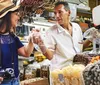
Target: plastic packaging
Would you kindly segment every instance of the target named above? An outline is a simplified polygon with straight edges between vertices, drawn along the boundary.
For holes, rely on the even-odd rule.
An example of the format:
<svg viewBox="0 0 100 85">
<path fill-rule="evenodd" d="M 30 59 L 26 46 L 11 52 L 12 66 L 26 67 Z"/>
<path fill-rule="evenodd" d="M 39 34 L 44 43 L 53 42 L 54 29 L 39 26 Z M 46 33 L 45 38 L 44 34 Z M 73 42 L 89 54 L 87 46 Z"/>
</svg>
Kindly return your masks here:
<svg viewBox="0 0 100 85">
<path fill-rule="evenodd" d="M 100 17 L 99 19 L 100 15 L 100 4 L 98 7 L 97 5 L 94 9 L 93 7 L 92 15 L 93 19 L 93 23 L 96 25 L 100 25 Z"/>
</svg>

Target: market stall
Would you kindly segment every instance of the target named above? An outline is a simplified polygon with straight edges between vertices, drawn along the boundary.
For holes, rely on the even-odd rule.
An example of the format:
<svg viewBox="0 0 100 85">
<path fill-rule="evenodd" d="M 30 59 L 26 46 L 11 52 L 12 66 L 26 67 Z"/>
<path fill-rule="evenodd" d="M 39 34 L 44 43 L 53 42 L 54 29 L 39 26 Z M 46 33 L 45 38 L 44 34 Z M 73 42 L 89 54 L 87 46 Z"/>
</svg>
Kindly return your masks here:
<svg viewBox="0 0 100 85">
<path fill-rule="evenodd" d="M 51 72 L 49 68 L 50 62 L 48 65 L 47 62 L 49 62 L 43 54 L 37 50 L 38 51 L 34 53 L 34 57 L 33 59 L 33 54 L 31 58 L 25 59 L 19 58 L 20 61 L 21 59 L 20 74 L 21 85 L 54 85 L 99 85 L 100 83 L 99 77 L 99 61 L 98 60 L 100 60 L 100 36 L 97 40 L 97 37 L 93 42 L 93 46 L 92 51 L 82 52 L 84 53 L 79 53 L 75 55 L 73 61 L 73 65 L 70 65 L 65 67 L 61 69 L 56 69 L 52 71 Z M 32 16 L 35 14 L 31 15 L 34 11 L 36 6 L 37 5 L 44 4 L 41 2 L 40 4 L 35 4 L 34 7 L 33 7 L 32 6 L 34 3 L 29 0 L 29 2 L 28 3 L 27 0 L 25 0 L 26 2 L 23 2 L 22 4 L 23 8 L 25 6 L 24 11 L 25 13 L 23 14 L 26 15 L 27 13 L 27 16 L 25 16 L 21 24 L 22 25 L 27 26 L 29 28 L 33 27 L 36 28 L 40 28 L 41 32 L 41 33 L 45 39 L 45 31 L 50 27 L 54 25 L 54 23 L 50 23 L 42 17 L 42 19 L 39 15 L 39 17 Z M 50 78 L 51 78 L 52 84 L 48 83 L 50 82 Z M 23 21 L 26 20 L 28 19 L 28 21 L 26 22 Z M 30 10 L 29 11 L 25 11 L 25 10 L 29 10 L 27 9 L 30 9 Z M 28 28 L 29 33 L 28 34 L 31 32 Z M 85 35 L 85 38 L 89 37 Z M 24 39 L 26 39 L 27 40 L 25 36 L 24 35 Z M 29 8 L 33 8 L 35 8 L 34 9 L 31 9 Z M 86 34 L 88 35 L 87 32 Z M 21 40 L 24 41 L 23 39 Z M 37 1 L 39 0 L 35 0 Z M 91 32 L 90 34 L 92 34 Z"/>
</svg>

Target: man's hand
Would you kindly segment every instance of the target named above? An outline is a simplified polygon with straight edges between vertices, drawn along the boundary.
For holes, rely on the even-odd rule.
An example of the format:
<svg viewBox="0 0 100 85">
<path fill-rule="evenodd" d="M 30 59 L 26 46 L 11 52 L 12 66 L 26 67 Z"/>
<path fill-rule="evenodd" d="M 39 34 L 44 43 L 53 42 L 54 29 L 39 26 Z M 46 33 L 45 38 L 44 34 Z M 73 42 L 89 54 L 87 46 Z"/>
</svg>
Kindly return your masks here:
<svg viewBox="0 0 100 85">
<path fill-rule="evenodd" d="M 29 41 L 30 41 L 36 44 L 38 43 L 37 39 L 40 37 L 40 33 L 39 30 L 35 29 L 33 29 L 31 33 L 30 35 L 29 33 Z"/>
<path fill-rule="evenodd" d="M 32 42 L 38 45 L 43 44 L 43 40 L 42 40 L 40 31 L 36 29 L 32 30 L 31 38 Z"/>
<path fill-rule="evenodd" d="M 31 34 L 29 35 L 29 39 L 34 43 L 38 45 L 43 53 L 43 55 L 46 51 L 46 48 L 44 44 L 42 37 L 41 39 L 41 34 L 39 30 L 35 29 L 33 29 Z"/>
<path fill-rule="evenodd" d="M 92 42 L 94 38 L 100 37 L 100 33 L 97 31 L 99 30 L 94 27 L 93 27 L 89 29 L 85 32 L 84 33 L 84 38 L 85 38 L 91 41 Z"/>
</svg>

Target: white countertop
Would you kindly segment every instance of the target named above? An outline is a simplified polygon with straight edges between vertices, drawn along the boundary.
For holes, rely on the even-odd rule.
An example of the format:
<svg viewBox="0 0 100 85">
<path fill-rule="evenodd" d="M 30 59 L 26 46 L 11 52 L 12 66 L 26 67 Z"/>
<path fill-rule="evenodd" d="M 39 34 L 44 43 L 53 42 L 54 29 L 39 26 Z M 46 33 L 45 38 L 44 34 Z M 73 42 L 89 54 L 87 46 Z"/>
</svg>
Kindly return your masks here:
<svg viewBox="0 0 100 85">
<path fill-rule="evenodd" d="M 54 23 L 52 23 L 45 21 L 35 21 L 32 23 L 26 23 L 28 22 L 22 23 L 25 25 L 32 26 L 36 25 L 40 25 L 50 27 L 54 25 Z"/>
</svg>

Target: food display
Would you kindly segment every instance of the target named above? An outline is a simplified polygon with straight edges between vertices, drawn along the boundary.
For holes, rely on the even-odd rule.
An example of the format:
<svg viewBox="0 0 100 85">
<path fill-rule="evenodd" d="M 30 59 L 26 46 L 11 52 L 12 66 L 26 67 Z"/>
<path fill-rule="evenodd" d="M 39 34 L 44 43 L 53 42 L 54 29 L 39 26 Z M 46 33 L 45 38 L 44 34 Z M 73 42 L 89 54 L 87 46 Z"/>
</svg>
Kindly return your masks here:
<svg viewBox="0 0 100 85">
<path fill-rule="evenodd" d="M 94 63 L 92 62 L 96 61 L 100 59 L 100 54 L 89 54 L 79 53 L 81 54 L 76 54 L 74 57 L 73 62 L 76 63 L 80 63 L 86 65 L 90 63 Z"/>
<path fill-rule="evenodd" d="M 89 64 L 88 64 L 83 72 L 83 76 L 85 84 L 86 85 L 100 85 L 100 59 L 99 61 Z"/>
<path fill-rule="evenodd" d="M 40 51 L 39 53 L 38 51 L 34 53 L 35 60 L 38 62 L 41 62 L 46 59 L 46 55 L 45 57 Z"/>
<path fill-rule="evenodd" d="M 40 75 L 43 79 L 43 77 L 49 78 L 49 66 L 45 65 L 42 65 L 40 71 Z"/>
<path fill-rule="evenodd" d="M 85 68 L 85 66 L 81 64 L 76 64 L 74 65 L 70 65 L 66 67 L 65 67 L 62 69 L 58 69 L 54 70 L 51 72 L 51 76 L 53 83 L 53 85 L 83 85 L 82 74 L 82 72 Z"/>
<path fill-rule="evenodd" d="M 85 65 L 85 68 L 82 73 L 84 85 L 100 85 L 100 54 L 78 54 L 76 55 L 75 56 L 73 62 L 76 63 L 81 63 Z"/>
<path fill-rule="evenodd" d="M 39 80 L 35 78 L 38 78 L 38 77 L 45 78 L 49 79 L 49 77 L 51 74 L 52 85 L 100 85 L 100 70 L 99 72 L 100 68 L 99 69 L 100 61 L 100 55 L 98 54 L 87 54 L 83 53 L 77 54 L 75 55 L 73 61 L 73 65 L 70 65 L 65 67 L 61 69 L 56 69 L 52 71 L 49 71 L 49 65 L 43 65 L 40 63 L 46 59 L 46 57 L 40 52 L 35 52 L 34 55 L 34 59 L 35 63 L 33 64 L 31 63 L 30 65 L 30 62 L 25 60 L 23 61 L 23 65 L 27 67 L 26 69 L 24 79 L 26 80 L 21 81 L 21 85 L 34 85 L 38 83 L 35 82 L 38 82 L 42 82 L 41 79 L 38 81 Z M 38 66 L 39 62 L 41 65 L 42 66 L 38 69 L 35 68 L 40 66 L 40 65 Z M 44 84 L 39 84 L 37 85 L 46 85 Z M 35 79 L 34 81 L 34 77 Z M 50 75 L 49 74 L 50 72 Z"/>
<path fill-rule="evenodd" d="M 76 54 L 74 57 L 73 62 L 76 63 L 80 63 L 86 65 L 89 63 L 92 57 L 90 55 L 86 54 Z"/>
<path fill-rule="evenodd" d="M 99 67 L 100 63 L 100 55 L 92 54 L 85 54 L 81 53 L 83 54 L 76 54 L 73 60 L 73 63 L 75 64 L 67 66 L 61 69 L 56 69 L 50 72 L 51 75 L 52 85 L 100 85 L 100 77 L 99 79 L 100 75 L 99 69 L 100 65 Z M 39 70 L 35 68 L 39 66 L 35 66 L 43 61 L 43 60 L 44 59 L 46 59 L 46 57 L 42 54 L 39 52 L 35 52 L 35 56 L 34 58 L 37 63 L 33 64 L 29 64 L 29 61 L 23 61 L 23 65 L 27 66 L 25 73 L 24 79 L 26 80 L 21 81 L 21 85 L 35 85 L 36 82 L 38 82 L 37 80 L 39 79 L 36 79 L 36 78 L 40 77 L 42 78 L 46 78 L 48 79 L 50 75 L 49 74 L 49 66 L 47 65 L 42 65 Z M 39 82 L 42 82 L 41 81 L 41 80 L 40 78 Z M 33 79 L 34 77 L 36 80 Z M 43 58 L 43 56 L 45 57 Z M 40 59 L 42 60 L 38 60 Z M 40 76 L 37 76 L 38 75 Z"/>
<path fill-rule="evenodd" d="M 99 59 L 100 61 L 100 56 L 94 56 L 94 58 L 93 56 L 90 62 L 90 63 L 94 63 L 98 61 Z"/>
</svg>

